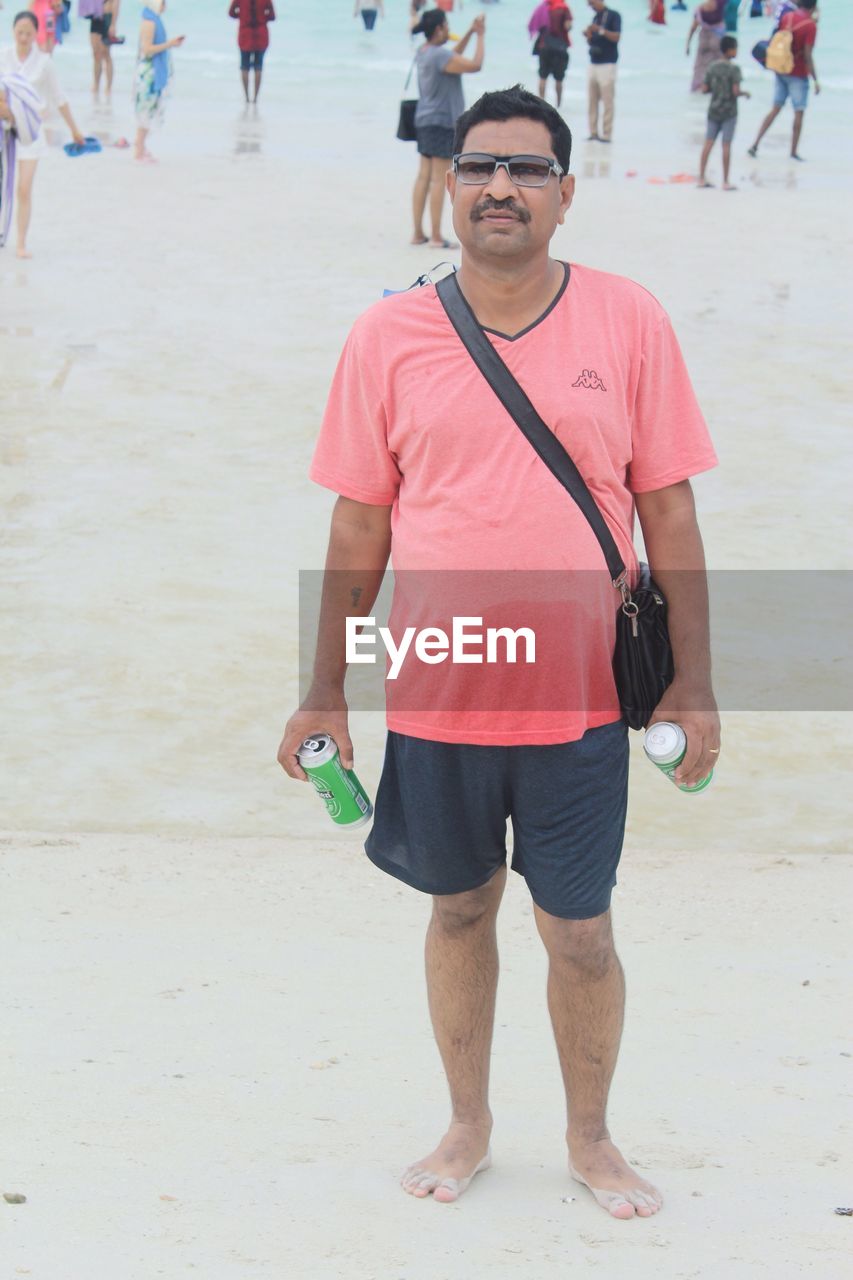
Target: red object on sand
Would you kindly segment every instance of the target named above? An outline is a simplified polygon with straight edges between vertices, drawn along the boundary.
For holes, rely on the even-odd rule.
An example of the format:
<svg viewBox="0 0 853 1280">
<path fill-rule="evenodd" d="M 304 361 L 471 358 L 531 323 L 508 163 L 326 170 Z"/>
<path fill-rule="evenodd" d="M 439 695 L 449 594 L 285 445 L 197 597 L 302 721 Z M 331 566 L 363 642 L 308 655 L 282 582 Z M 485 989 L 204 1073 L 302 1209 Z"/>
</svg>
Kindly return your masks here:
<svg viewBox="0 0 853 1280">
<path fill-rule="evenodd" d="M 649 22 L 661 25 L 666 25 L 666 18 L 664 0 L 650 0 Z"/>
</svg>

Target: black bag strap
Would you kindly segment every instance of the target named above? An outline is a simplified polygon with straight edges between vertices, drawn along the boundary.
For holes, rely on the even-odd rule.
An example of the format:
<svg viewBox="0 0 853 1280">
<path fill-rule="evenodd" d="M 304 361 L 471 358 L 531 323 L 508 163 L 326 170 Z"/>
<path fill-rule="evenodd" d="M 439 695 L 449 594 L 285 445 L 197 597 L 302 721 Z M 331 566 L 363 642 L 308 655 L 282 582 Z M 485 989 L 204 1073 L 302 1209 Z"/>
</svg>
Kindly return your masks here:
<svg viewBox="0 0 853 1280">
<path fill-rule="evenodd" d="M 403 91 L 404 93 L 408 91 L 409 84 L 417 62 L 417 54 L 416 52 L 410 67 L 404 84 Z"/>
<path fill-rule="evenodd" d="M 439 298 L 456 332 L 493 391 L 543 462 L 566 489 L 589 523 L 601 547 L 613 584 L 621 586 L 626 580 L 626 568 L 614 539 L 597 504 L 571 457 L 540 416 L 526 394 L 486 336 L 460 289 L 454 272 L 440 280 L 436 286 Z"/>
</svg>

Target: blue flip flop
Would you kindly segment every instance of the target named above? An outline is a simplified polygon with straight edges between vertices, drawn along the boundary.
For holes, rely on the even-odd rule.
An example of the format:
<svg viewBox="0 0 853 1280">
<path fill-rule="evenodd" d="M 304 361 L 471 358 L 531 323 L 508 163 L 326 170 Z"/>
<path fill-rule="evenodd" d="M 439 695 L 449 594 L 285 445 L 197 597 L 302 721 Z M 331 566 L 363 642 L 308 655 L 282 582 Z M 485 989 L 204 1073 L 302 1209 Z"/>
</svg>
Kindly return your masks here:
<svg viewBox="0 0 853 1280">
<path fill-rule="evenodd" d="M 66 154 L 73 158 L 88 153 L 99 153 L 102 149 L 101 144 L 97 138 L 92 136 L 86 136 L 82 145 L 74 142 L 65 144 L 63 148 Z"/>
</svg>

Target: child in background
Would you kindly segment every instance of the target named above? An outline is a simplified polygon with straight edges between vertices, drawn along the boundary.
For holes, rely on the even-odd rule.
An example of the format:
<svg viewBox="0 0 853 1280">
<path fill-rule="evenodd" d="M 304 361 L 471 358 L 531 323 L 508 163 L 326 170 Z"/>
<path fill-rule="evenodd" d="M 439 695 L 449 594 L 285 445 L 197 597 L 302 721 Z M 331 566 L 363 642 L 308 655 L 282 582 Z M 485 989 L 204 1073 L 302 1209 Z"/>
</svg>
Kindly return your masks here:
<svg viewBox="0 0 853 1280">
<path fill-rule="evenodd" d="M 706 178 L 706 167 L 714 142 L 718 135 L 722 135 L 723 179 L 723 190 L 730 191 L 737 189 L 729 182 L 731 146 L 737 120 L 737 99 L 742 96 L 748 98 L 752 95 L 740 88 L 742 75 L 739 67 L 734 64 L 738 45 L 735 37 L 727 35 L 722 38 L 720 47 L 721 57 L 708 66 L 701 92 L 712 94 L 708 110 L 706 138 L 701 153 L 698 186 L 706 188 L 713 186 Z"/>
</svg>

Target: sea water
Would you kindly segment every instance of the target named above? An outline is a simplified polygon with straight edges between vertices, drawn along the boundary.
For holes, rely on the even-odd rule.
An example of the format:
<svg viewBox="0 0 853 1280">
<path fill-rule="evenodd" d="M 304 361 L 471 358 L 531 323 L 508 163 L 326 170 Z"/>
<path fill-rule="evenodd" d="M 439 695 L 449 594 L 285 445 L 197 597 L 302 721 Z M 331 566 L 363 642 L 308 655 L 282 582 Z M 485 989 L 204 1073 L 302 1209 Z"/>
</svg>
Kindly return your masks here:
<svg viewBox="0 0 853 1280">
<path fill-rule="evenodd" d="M 281 0 L 270 34 L 259 111 L 243 112 L 236 22 L 228 17 L 226 0 L 173 0 L 163 14 L 169 36 L 184 34 L 187 42 L 172 54 L 175 72 L 165 129 L 156 142 L 159 155 L 191 152 L 206 155 L 289 157 L 295 165 L 324 160 L 332 170 L 381 164 L 410 179 L 415 147 L 395 140 L 398 107 L 414 51 L 422 39 L 409 36 L 406 0 L 386 0 L 386 16 L 370 34 L 352 14 L 351 0 Z M 692 14 L 668 9 L 666 27 L 649 24 L 647 0 L 622 0 L 623 21 L 613 145 L 585 144 L 587 46 L 580 33 L 593 13 L 584 0 L 573 0 L 574 32 L 562 110 L 577 143 L 573 168 L 583 177 L 622 182 L 672 178 L 682 171 L 695 172 L 708 98 L 689 92 L 695 43 L 688 58 L 683 52 Z M 849 71 L 853 39 L 853 7 L 844 0 L 828 0 L 822 5 L 815 59 L 823 92 L 810 98 L 802 147 L 809 165 L 797 167 L 796 182 L 810 185 L 848 185 L 851 181 L 847 124 L 853 104 L 853 76 Z M 87 23 L 73 17 L 73 30 L 55 56 L 57 68 L 83 119 L 107 135 L 133 134 L 132 73 L 142 4 L 124 0 L 119 26 L 128 43 L 114 50 L 116 81 L 111 112 L 89 110 L 90 53 Z M 535 92 L 538 76 L 526 25 L 535 0 L 501 0 L 481 8 L 471 1 L 451 18 L 451 30 L 461 36 L 478 11 L 487 14 L 486 55 L 482 72 L 462 78 L 468 104 L 484 91 L 521 83 Z M 750 57 L 753 44 L 770 33 L 770 19 L 750 19 L 746 3 L 739 22 L 738 62 L 753 100 L 741 102 L 735 153 L 743 170 L 755 168 L 742 158 L 771 102 L 773 78 Z M 787 164 L 791 119 L 789 110 L 762 143 L 762 156 Z M 754 181 L 775 181 L 771 165 L 754 172 Z M 8 6 L 0 21 L 12 21 Z"/>
</svg>

